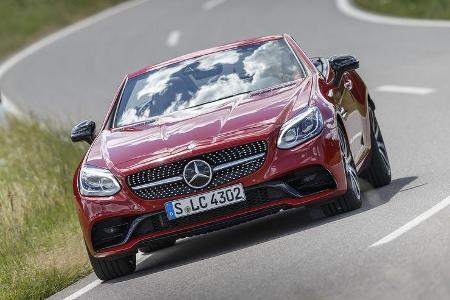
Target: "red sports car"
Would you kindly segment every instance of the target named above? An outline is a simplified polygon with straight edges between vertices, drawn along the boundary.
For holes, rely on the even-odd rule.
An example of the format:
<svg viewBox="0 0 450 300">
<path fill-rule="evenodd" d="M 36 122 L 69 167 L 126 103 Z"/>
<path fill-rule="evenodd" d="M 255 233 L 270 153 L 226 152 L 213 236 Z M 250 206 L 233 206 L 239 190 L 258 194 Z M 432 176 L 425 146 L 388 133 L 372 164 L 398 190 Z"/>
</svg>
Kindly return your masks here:
<svg viewBox="0 0 450 300">
<path fill-rule="evenodd" d="M 363 177 L 375 187 L 386 185 L 392 179 L 385 145 L 374 113 L 375 107 L 364 83 L 355 70 L 360 64 L 353 56 L 336 56 L 329 58 L 308 58 L 292 38 L 287 34 L 246 40 L 193 53 L 139 70 L 126 76 L 117 93 L 99 132 L 95 134 L 95 122 L 84 121 L 71 130 L 72 141 L 86 141 L 92 145 L 75 173 L 73 185 L 79 218 L 92 267 L 99 278 L 106 280 L 132 273 L 135 269 L 137 251 L 149 252 L 173 245 L 177 239 L 223 228 L 290 208 L 319 205 L 327 217 L 356 209 L 362 205 L 358 176 Z"/>
</svg>

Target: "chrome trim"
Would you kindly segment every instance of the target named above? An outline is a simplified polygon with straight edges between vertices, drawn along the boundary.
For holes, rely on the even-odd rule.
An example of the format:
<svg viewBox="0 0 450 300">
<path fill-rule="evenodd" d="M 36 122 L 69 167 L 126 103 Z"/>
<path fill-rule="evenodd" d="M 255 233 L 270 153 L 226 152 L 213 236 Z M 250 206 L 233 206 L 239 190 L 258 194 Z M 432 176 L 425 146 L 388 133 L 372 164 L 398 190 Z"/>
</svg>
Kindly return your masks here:
<svg viewBox="0 0 450 300">
<path fill-rule="evenodd" d="M 233 167 L 237 165 L 243 164 L 260 158 L 265 156 L 266 153 L 261 153 L 241 159 L 233 161 L 223 164 L 216 166 L 213 168 L 213 172 L 216 172 Z"/>
<path fill-rule="evenodd" d="M 132 187 L 132 190 L 138 190 L 148 188 L 150 187 L 162 185 L 175 182 L 182 181 L 184 177 L 180 176 L 176 176 L 174 177 L 168 178 L 161 180 L 152 182 L 145 184 L 140 185 L 138 186 Z"/>
</svg>

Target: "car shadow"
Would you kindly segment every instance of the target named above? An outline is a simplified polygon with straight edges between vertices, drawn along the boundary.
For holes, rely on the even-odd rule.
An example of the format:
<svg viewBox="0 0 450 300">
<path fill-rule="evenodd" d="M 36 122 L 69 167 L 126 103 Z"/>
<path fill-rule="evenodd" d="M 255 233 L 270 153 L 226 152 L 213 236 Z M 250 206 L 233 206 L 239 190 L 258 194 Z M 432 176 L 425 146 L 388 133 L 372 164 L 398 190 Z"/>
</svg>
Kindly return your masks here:
<svg viewBox="0 0 450 300">
<path fill-rule="evenodd" d="M 393 180 L 390 185 L 375 190 L 363 180 L 361 186 L 363 193 L 363 204 L 360 209 L 326 219 L 319 208 L 300 208 L 292 209 L 246 223 L 207 234 L 180 240 L 173 246 L 145 256 L 143 260 L 138 266 L 136 272 L 130 275 L 106 282 L 104 284 L 112 284 L 155 273 L 180 266 L 189 264 L 216 256 L 235 251 L 288 235 L 306 230 L 331 222 L 367 211 L 385 204 L 391 200 L 397 193 L 402 192 L 404 188 L 419 177 L 413 176 Z M 408 190 L 425 185 L 421 184 L 404 190 Z"/>
</svg>

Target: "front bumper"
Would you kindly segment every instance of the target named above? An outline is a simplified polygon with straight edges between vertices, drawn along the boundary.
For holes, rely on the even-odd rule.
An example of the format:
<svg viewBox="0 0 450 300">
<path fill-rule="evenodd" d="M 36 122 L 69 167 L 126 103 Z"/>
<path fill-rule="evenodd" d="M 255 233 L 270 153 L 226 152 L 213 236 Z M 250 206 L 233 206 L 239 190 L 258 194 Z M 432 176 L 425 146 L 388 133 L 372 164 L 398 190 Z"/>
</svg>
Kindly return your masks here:
<svg viewBox="0 0 450 300">
<path fill-rule="evenodd" d="M 134 252 L 141 247 L 156 240 L 181 238 L 226 227 L 288 208 L 319 204 L 345 193 L 347 185 L 340 150 L 336 126 L 325 126 L 321 134 L 304 144 L 289 150 L 276 149 L 276 135 L 266 138 L 269 146 L 267 158 L 263 166 L 256 172 L 225 185 L 230 185 L 239 182 L 245 186 L 247 201 L 168 222 L 164 209 L 164 201 L 156 201 L 139 199 L 130 191 L 125 188 L 114 196 L 101 199 L 81 196 L 75 191 L 79 217 L 86 243 L 91 254 L 97 257 L 109 257 Z M 115 240 L 112 232 L 110 236 L 105 235 L 105 228 L 117 228 Z M 310 178 L 310 184 L 301 181 Z M 322 174 L 314 178 L 313 173 Z"/>
</svg>

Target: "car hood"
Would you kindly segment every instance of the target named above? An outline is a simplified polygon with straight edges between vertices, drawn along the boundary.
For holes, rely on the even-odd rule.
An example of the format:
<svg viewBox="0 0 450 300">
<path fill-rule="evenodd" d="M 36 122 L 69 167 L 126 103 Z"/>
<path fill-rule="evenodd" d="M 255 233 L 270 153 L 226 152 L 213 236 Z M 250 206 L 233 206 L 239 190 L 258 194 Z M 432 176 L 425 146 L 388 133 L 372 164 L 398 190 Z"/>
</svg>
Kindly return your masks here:
<svg viewBox="0 0 450 300">
<path fill-rule="evenodd" d="M 93 144 L 87 162 L 96 165 L 101 161 L 105 163 L 108 168 L 123 174 L 129 173 L 143 165 L 149 166 L 161 164 L 161 161 L 177 159 L 184 156 L 190 157 L 219 148 L 221 144 L 226 142 L 229 147 L 235 140 L 237 145 L 249 137 L 264 139 L 275 130 L 293 114 L 308 105 L 311 88 L 311 78 L 306 78 L 281 87 L 234 97 L 163 116 L 151 123 L 139 124 L 127 127 L 103 131 Z"/>
</svg>

